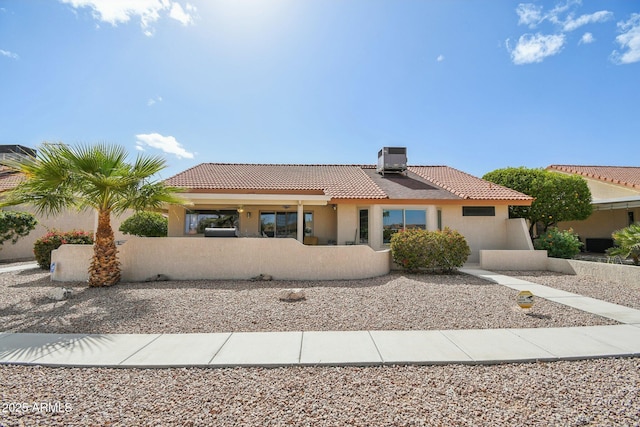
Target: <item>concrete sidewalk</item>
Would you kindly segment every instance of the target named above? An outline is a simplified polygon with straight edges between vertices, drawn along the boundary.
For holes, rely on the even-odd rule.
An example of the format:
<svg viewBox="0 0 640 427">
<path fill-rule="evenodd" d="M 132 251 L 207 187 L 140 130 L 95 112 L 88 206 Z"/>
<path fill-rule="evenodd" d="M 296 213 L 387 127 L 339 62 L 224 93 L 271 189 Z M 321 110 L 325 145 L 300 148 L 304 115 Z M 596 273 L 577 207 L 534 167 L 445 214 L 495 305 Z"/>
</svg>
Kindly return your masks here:
<svg viewBox="0 0 640 427">
<path fill-rule="evenodd" d="M 640 311 L 578 295 L 479 269 L 465 268 L 463 272 L 518 290 L 527 289 L 540 297 L 616 320 L 622 324 L 618 325 L 560 328 L 417 331 L 332 331 L 248 332 L 199 334 L 52 334 L 0 333 L 0 364 L 27 364 L 53 366 L 146 368 L 177 367 L 287 366 L 425 364 L 463 363 L 472 364 L 567 360 L 602 357 L 640 356 Z"/>
</svg>

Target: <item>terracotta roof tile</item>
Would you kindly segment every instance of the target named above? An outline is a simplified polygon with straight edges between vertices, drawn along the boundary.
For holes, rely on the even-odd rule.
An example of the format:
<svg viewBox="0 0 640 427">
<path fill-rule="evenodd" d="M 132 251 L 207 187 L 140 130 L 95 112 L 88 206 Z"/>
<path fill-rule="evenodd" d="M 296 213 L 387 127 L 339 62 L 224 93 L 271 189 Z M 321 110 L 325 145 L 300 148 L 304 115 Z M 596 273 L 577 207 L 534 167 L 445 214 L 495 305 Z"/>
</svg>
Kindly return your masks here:
<svg viewBox="0 0 640 427">
<path fill-rule="evenodd" d="M 590 166 L 568 165 L 550 165 L 546 170 L 554 170 L 567 173 L 580 175 L 586 177 L 623 186 L 636 189 L 640 189 L 640 167 L 610 166 Z"/>
<path fill-rule="evenodd" d="M 356 198 L 377 199 L 386 198 L 385 193 L 367 177 L 360 167 L 348 165 L 301 165 L 269 164 L 229 164 L 203 163 L 170 178 L 166 182 L 170 185 L 192 189 L 225 190 L 262 190 L 266 191 L 291 190 L 320 190 L 332 198 Z"/>
<path fill-rule="evenodd" d="M 17 173 L 8 172 L 6 168 L 0 168 L 0 192 L 8 190 L 13 188 L 17 186 L 24 179 L 22 175 Z"/>
<path fill-rule="evenodd" d="M 410 166 L 409 171 L 415 178 L 408 177 L 412 184 L 418 184 L 417 178 L 434 185 L 433 190 L 423 185 L 413 188 L 405 182 L 389 183 L 380 181 L 376 176 L 370 176 L 375 165 L 310 165 L 203 163 L 165 180 L 167 184 L 192 190 L 224 190 L 293 191 L 320 190 L 333 199 L 348 199 L 429 198 L 433 197 L 445 199 L 458 198 L 476 200 L 500 200 L 531 201 L 531 197 L 507 188 L 488 182 L 447 166 Z M 402 189 L 402 194 L 386 194 L 384 188 L 388 191 L 394 189 Z"/>
<path fill-rule="evenodd" d="M 481 179 L 451 167 L 445 166 L 410 166 L 408 169 L 430 182 L 449 191 L 463 199 L 482 200 L 521 200 L 525 201 L 532 200 L 532 197 L 516 191 Z"/>
</svg>

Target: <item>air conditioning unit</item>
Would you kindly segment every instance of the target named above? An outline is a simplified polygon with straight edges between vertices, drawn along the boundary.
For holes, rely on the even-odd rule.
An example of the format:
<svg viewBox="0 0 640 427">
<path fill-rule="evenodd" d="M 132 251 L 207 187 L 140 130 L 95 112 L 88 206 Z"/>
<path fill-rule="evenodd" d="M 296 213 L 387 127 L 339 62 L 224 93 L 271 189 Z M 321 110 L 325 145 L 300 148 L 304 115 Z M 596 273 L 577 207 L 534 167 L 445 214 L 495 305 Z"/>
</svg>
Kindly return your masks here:
<svg viewBox="0 0 640 427">
<path fill-rule="evenodd" d="M 407 169 L 407 160 L 406 147 L 385 147 L 378 152 L 377 172 L 383 175 L 386 173 L 404 173 Z"/>
</svg>

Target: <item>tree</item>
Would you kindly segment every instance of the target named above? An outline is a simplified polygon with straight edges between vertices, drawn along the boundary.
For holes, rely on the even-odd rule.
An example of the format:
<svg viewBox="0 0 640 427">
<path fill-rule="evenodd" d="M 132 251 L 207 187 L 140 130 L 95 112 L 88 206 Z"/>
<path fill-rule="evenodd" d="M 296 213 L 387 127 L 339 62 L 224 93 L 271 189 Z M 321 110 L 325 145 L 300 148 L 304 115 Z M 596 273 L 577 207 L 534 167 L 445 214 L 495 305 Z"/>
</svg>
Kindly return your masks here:
<svg viewBox="0 0 640 427">
<path fill-rule="evenodd" d="M 616 246 L 608 250 L 607 254 L 611 256 L 620 256 L 624 258 L 631 257 L 635 265 L 640 265 L 640 223 L 635 223 L 623 229 L 615 231 L 612 235 Z"/>
<path fill-rule="evenodd" d="M 11 241 L 14 245 L 19 239 L 19 238 L 27 235 L 34 229 L 37 224 L 36 218 L 31 214 L 26 212 L 8 211 L 0 210 L 0 247 L 7 241 Z"/>
<path fill-rule="evenodd" d="M 119 229 L 122 233 L 133 235 L 147 237 L 166 237 L 168 233 L 168 221 L 166 217 L 159 213 L 146 211 L 136 212 L 136 213 L 123 221 Z"/>
<path fill-rule="evenodd" d="M 534 226 L 538 223 L 542 224 L 544 231 L 562 221 L 586 220 L 592 213 L 591 194 L 586 182 L 582 177 L 557 173 L 541 169 L 531 169 L 521 167 L 500 169 L 488 173 L 483 176 L 484 179 L 526 194 L 536 198 L 530 206 L 509 206 L 509 214 L 511 218 L 524 218 L 530 221 L 530 233 L 533 237 Z"/>
<path fill-rule="evenodd" d="M 7 163 L 11 168 L 24 174 L 26 179 L 13 189 L 4 193 L 0 205 L 30 204 L 40 213 L 53 216 L 70 207 L 80 209 L 94 209 L 99 216 L 95 236 L 94 253 L 89 271 L 89 286 L 110 286 L 119 282 L 121 272 L 111 222 L 111 213 L 118 214 L 128 209 L 142 210 L 146 208 L 158 208 L 164 203 L 179 203 L 183 202 L 174 194 L 180 190 L 152 180 L 153 176 L 165 167 L 165 161 L 161 157 L 138 155 L 134 163 L 127 163 L 127 151 L 122 147 L 102 144 L 71 147 L 64 144 L 45 144 L 38 151 L 38 156 L 25 158 Z"/>
</svg>

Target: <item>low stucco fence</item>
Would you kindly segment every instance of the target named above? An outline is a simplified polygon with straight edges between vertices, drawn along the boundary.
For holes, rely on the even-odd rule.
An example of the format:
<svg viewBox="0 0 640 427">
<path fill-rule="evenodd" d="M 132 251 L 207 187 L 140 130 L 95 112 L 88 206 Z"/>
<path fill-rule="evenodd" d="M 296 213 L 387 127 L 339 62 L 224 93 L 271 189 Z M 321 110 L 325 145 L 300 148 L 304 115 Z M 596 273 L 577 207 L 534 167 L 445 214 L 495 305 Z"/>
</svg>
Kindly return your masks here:
<svg viewBox="0 0 640 427">
<path fill-rule="evenodd" d="M 169 237 L 165 238 L 131 238 L 118 247 L 122 271 L 122 280 L 132 282 L 148 280 L 161 274 L 176 280 L 232 279 L 248 279 L 263 274 L 282 280 L 320 280 L 361 279 L 389 274 L 392 259 L 389 250 L 375 251 L 366 245 L 342 246 L 306 246 L 294 239 L 236 238 L 191 238 Z M 60 281 L 87 281 L 88 269 L 93 252 L 92 245 L 63 245 L 52 253 L 52 261 L 55 265 L 51 280 Z"/>
<path fill-rule="evenodd" d="M 640 284 L 640 267 L 569 259 L 551 258 L 547 256 L 547 252 L 543 250 L 480 250 L 480 267 L 487 270 L 511 270 L 530 271 L 543 270 L 581 276 L 590 276 L 605 280 L 614 280 L 632 284 Z"/>
</svg>

